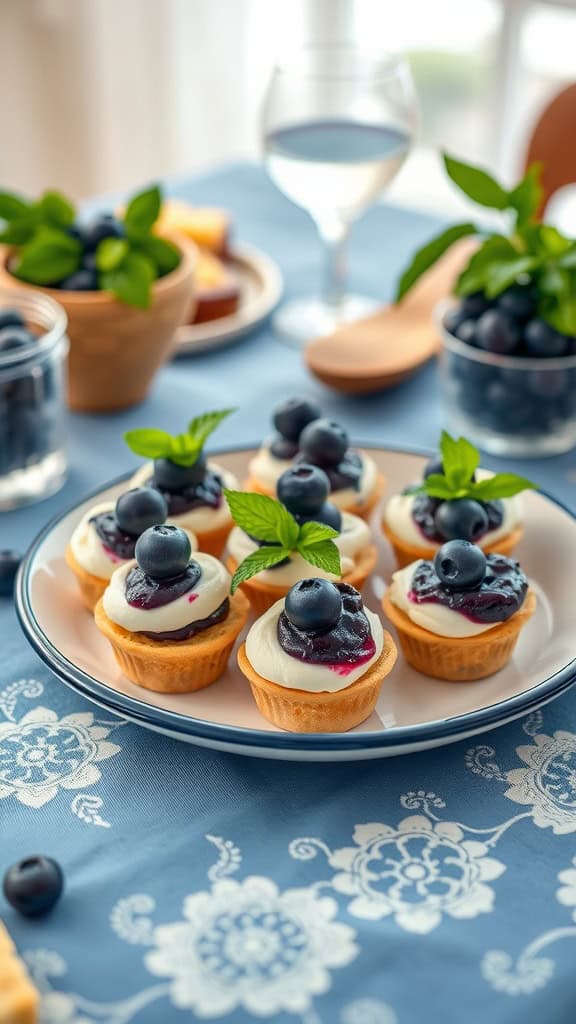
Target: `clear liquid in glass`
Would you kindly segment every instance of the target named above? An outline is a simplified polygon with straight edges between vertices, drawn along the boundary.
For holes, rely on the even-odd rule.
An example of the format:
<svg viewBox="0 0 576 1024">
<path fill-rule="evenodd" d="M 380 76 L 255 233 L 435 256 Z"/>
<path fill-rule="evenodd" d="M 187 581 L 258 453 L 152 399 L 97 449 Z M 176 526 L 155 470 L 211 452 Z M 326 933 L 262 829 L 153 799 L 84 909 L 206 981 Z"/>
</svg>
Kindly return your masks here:
<svg viewBox="0 0 576 1024">
<path fill-rule="evenodd" d="M 339 119 L 325 119 L 286 126 L 268 133 L 265 138 L 265 156 L 268 172 L 277 185 L 290 199 L 316 216 L 335 214 L 345 220 L 354 219 L 381 194 L 396 174 L 407 154 L 410 141 L 409 135 L 394 127 Z"/>
</svg>

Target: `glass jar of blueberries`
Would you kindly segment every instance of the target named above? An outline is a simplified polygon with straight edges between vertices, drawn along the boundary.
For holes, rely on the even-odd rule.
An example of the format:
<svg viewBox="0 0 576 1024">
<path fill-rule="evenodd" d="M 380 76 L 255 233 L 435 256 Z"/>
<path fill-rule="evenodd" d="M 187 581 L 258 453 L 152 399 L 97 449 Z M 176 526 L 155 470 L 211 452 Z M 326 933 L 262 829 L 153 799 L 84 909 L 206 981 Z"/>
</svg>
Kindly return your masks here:
<svg viewBox="0 0 576 1024">
<path fill-rule="evenodd" d="M 453 432 L 467 436 L 478 446 L 495 455 L 535 457 L 563 453 L 576 445 L 576 338 L 563 335 L 535 315 L 536 298 L 529 285 L 515 284 L 494 300 L 488 300 L 481 292 L 467 296 L 457 305 L 443 303 L 438 309 L 438 324 L 442 340 L 442 385 L 449 429 Z"/>
<path fill-rule="evenodd" d="M 64 370 L 68 346 L 66 314 L 60 306 L 47 296 L 25 289 L 0 291 L 0 510 L 7 510 L 45 498 L 59 489 L 64 483 L 66 472 L 64 413 Z"/>
</svg>

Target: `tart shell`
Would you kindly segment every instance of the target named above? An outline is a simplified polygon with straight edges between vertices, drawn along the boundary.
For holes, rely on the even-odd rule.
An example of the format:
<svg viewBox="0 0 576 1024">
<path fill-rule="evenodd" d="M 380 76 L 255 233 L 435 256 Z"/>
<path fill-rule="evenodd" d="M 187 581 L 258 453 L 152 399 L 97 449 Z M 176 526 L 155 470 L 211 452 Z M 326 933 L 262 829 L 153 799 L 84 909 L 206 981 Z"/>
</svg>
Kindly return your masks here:
<svg viewBox="0 0 576 1024">
<path fill-rule="evenodd" d="M 391 635 L 385 631 L 383 650 L 379 658 L 362 677 L 347 687 L 336 692 L 313 692 L 281 686 L 264 678 L 254 670 L 246 654 L 245 643 L 238 650 L 238 666 L 249 682 L 254 699 L 261 714 L 274 725 L 286 731 L 304 733 L 323 733 L 348 731 L 366 720 L 374 711 L 383 681 L 393 668 L 397 657 L 397 650 Z"/>
<path fill-rule="evenodd" d="M 528 590 L 523 604 L 510 619 L 474 637 L 454 638 L 437 635 L 414 623 L 405 612 L 394 605 L 387 590 L 384 596 L 382 604 L 386 616 L 396 629 L 399 642 L 408 663 L 419 672 L 432 677 L 453 682 L 464 682 L 478 680 L 494 674 L 510 660 L 521 630 L 536 610 L 536 595 L 532 590 Z"/>
<path fill-rule="evenodd" d="M 65 561 L 75 576 L 79 587 L 82 600 L 84 604 L 89 611 L 93 612 L 96 604 L 103 594 L 109 584 L 109 580 L 94 575 L 90 573 L 79 564 L 74 555 L 71 546 L 67 545 L 65 552 Z"/>
<path fill-rule="evenodd" d="M 99 630 L 109 641 L 120 669 L 131 681 L 148 690 L 165 693 L 188 693 L 204 688 L 217 680 L 224 672 L 237 637 L 245 625 L 249 610 L 249 603 L 245 596 L 238 592 L 230 600 L 230 612 L 225 620 L 199 633 L 188 640 L 175 642 L 163 640 L 158 641 L 138 633 L 131 632 L 116 624 L 107 616 L 100 598 L 95 609 L 95 623 Z"/>
</svg>

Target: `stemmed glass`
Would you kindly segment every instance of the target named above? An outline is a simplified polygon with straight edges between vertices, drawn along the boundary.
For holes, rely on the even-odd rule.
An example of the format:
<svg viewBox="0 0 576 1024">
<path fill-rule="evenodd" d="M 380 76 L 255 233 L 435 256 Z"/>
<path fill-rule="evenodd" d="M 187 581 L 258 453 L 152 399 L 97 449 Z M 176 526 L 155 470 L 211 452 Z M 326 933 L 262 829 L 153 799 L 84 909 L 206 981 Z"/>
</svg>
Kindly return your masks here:
<svg viewBox="0 0 576 1024">
<path fill-rule="evenodd" d="M 298 346 L 342 323 L 366 315 L 376 307 L 377 301 L 346 292 L 345 245 L 351 223 L 387 188 L 406 158 L 415 127 L 417 106 L 410 70 L 402 56 L 364 50 L 353 45 L 334 46 L 310 46 L 275 67 L 265 97 L 262 119 L 265 163 L 270 177 L 284 194 L 310 214 L 317 227 L 326 251 L 325 283 L 322 298 L 299 298 L 280 307 L 273 324 L 285 339 Z"/>
</svg>

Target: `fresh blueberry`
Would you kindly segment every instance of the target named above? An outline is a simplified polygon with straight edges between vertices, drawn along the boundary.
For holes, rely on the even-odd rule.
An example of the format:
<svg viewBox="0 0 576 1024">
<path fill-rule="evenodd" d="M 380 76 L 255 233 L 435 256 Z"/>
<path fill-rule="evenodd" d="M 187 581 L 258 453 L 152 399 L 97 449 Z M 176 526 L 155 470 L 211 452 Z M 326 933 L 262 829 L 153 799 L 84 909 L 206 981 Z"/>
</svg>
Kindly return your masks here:
<svg viewBox="0 0 576 1024">
<path fill-rule="evenodd" d="M 0 353 L 19 350 L 36 342 L 36 336 L 24 327 L 11 326 L 0 329 Z"/>
<path fill-rule="evenodd" d="M 133 488 L 118 497 L 115 508 L 115 516 L 118 527 L 127 534 L 137 537 L 152 526 L 164 523 L 168 514 L 166 501 L 159 491 L 149 487 Z"/>
<path fill-rule="evenodd" d="M 476 330 L 476 342 L 479 347 L 487 351 L 503 355 L 510 355 L 516 352 L 520 339 L 520 331 L 518 326 L 508 314 L 498 309 L 489 309 L 478 319 Z"/>
<path fill-rule="evenodd" d="M 82 224 L 74 223 L 67 228 L 67 232 L 70 237 L 81 243 L 83 249 L 86 244 L 86 229 Z"/>
<path fill-rule="evenodd" d="M 87 271 L 96 272 L 97 268 L 96 256 L 94 252 L 85 251 L 82 256 L 82 269 Z"/>
<path fill-rule="evenodd" d="M 476 346 L 477 328 L 477 321 L 476 321 L 469 318 L 462 321 L 458 326 L 455 332 L 457 338 L 464 343 L 472 346 Z"/>
<path fill-rule="evenodd" d="M 535 319 L 528 322 L 524 334 L 524 342 L 527 353 L 531 356 L 552 358 L 566 355 L 569 350 L 569 339 L 543 320 Z"/>
<path fill-rule="evenodd" d="M 312 402 L 304 398 L 292 398 L 285 401 L 276 407 L 273 414 L 273 424 L 277 431 L 288 440 L 297 442 L 303 429 L 311 422 L 321 417 L 321 410 Z"/>
<path fill-rule="evenodd" d="M 528 378 L 530 391 L 539 398 L 554 399 L 560 397 L 567 387 L 568 383 L 567 375 L 563 370 L 543 369 L 541 370 L 530 371 Z"/>
<path fill-rule="evenodd" d="M 85 245 L 87 250 L 91 251 L 95 251 L 101 241 L 107 238 L 123 238 L 125 234 L 124 225 L 111 214 L 103 214 L 86 227 L 85 232 Z"/>
<path fill-rule="evenodd" d="M 51 910 L 58 901 L 63 891 L 64 880 L 62 869 L 54 859 L 46 856 L 36 855 L 24 859 L 8 868 L 3 878 L 3 892 L 7 901 L 12 907 L 25 916 L 39 916 Z"/>
<path fill-rule="evenodd" d="M 423 473 L 423 480 L 427 479 L 431 475 L 444 475 L 444 468 L 442 458 L 439 456 L 434 456 L 426 464 Z"/>
<path fill-rule="evenodd" d="M 18 310 L 14 309 L 0 309 L 0 330 L 9 327 L 25 327 L 25 322 L 24 318 Z"/>
<path fill-rule="evenodd" d="M 94 291 L 98 290 L 98 282 L 96 270 L 80 269 L 60 282 L 60 289 L 67 291 Z"/>
<path fill-rule="evenodd" d="M 342 611 L 342 598 L 338 589 L 330 581 L 320 578 L 312 578 L 298 581 L 289 591 L 285 600 L 285 612 L 288 619 L 293 626 L 307 632 L 325 632 L 337 625 Z"/>
<path fill-rule="evenodd" d="M 153 579 L 165 579 L 175 577 L 182 574 L 186 569 L 189 563 L 191 554 L 191 547 L 188 535 L 181 529 L 175 526 L 167 525 L 156 525 L 143 532 L 136 543 L 135 550 L 136 559 L 141 569 Z"/>
<path fill-rule="evenodd" d="M 278 434 L 274 437 L 270 443 L 270 452 L 276 459 L 287 460 L 292 459 L 299 451 L 298 443 L 285 438 Z"/>
<path fill-rule="evenodd" d="M 326 474 L 318 466 L 301 463 L 284 472 L 279 478 L 277 484 L 277 498 L 293 514 L 311 515 L 318 511 L 327 498 L 330 491 L 330 482 Z"/>
<path fill-rule="evenodd" d="M 488 517 L 482 505 L 473 499 L 462 498 L 441 502 L 435 514 L 435 523 L 438 534 L 447 540 L 458 539 L 476 541 L 488 530 Z"/>
<path fill-rule="evenodd" d="M 303 431 L 300 437 L 300 447 L 305 459 L 321 466 L 335 466 L 339 464 L 347 451 L 349 444 L 348 434 L 339 424 L 326 418 L 319 418 L 309 424 Z"/>
<path fill-rule="evenodd" d="M 536 299 L 533 288 L 529 285 L 523 285 L 515 284 L 499 295 L 497 302 L 497 307 L 502 310 L 516 321 L 522 322 L 527 320 L 534 314 Z"/>
<path fill-rule="evenodd" d="M 9 597 L 13 594 L 15 578 L 22 556 L 13 550 L 5 549 L 0 551 L 0 596 Z"/>
<path fill-rule="evenodd" d="M 434 569 L 440 581 L 444 586 L 454 590 L 475 588 L 481 583 L 485 576 L 487 563 L 485 554 L 480 548 L 466 540 L 456 539 L 449 541 L 440 548 L 434 557 Z"/>
<path fill-rule="evenodd" d="M 475 319 L 479 317 L 491 307 L 491 302 L 480 290 L 465 296 L 462 300 L 460 308 L 465 317 Z"/>
<path fill-rule="evenodd" d="M 205 455 L 202 451 L 194 464 L 190 466 L 182 466 L 170 461 L 169 459 L 162 458 L 154 460 L 154 469 L 153 476 L 154 484 L 163 489 L 174 492 L 178 492 L 189 487 L 200 484 L 204 479 L 207 464 Z"/>
<path fill-rule="evenodd" d="M 455 307 L 449 310 L 448 310 L 443 319 L 443 325 L 447 333 L 456 334 L 459 327 L 467 318 L 465 313 L 463 313 L 461 307 Z"/>
<path fill-rule="evenodd" d="M 326 500 L 313 514 L 294 514 L 297 521 L 301 524 L 305 522 L 317 522 L 331 527 L 341 533 L 342 525 L 342 514 L 336 505 Z"/>
</svg>

